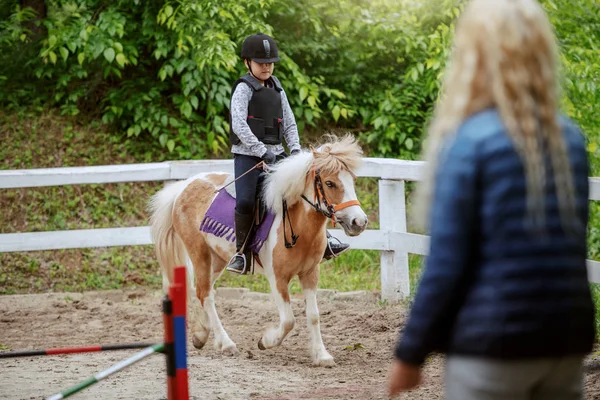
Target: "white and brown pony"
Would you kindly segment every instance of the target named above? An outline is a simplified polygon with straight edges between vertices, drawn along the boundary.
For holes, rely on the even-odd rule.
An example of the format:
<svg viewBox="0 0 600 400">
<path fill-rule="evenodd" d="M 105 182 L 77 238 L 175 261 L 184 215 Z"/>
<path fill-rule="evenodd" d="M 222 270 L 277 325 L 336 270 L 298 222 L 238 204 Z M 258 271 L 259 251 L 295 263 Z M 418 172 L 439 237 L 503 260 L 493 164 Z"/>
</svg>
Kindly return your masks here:
<svg viewBox="0 0 600 400">
<path fill-rule="evenodd" d="M 336 365 L 333 358 L 326 349 L 322 341 L 316 295 L 319 277 L 319 267 L 326 245 L 326 225 L 328 218 L 334 219 L 349 236 L 356 236 L 365 230 L 368 220 L 357 199 L 355 188 L 355 172 L 361 160 L 362 150 L 350 135 L 340 138 L 331 138 L 316 150 L 304 151 L 289 157 L 270 167 L 264 183 L 263 198 L 268 208 L 274 212 L 274 220 L 265 242 L 258 254 L 262 266 L 256 266 L 256 272 L 265 274 L 270 284 L 272 296 L 278 308 L 280 319 L 279 325 L 266 330 L 257 346 L 263 350 L 280 345 L 296 323 L 290 303 L 289 282 L 297 275 L 305 296 L 307 324 L 311 340 L 311 356 L 314 364 L 324 366 Z M 203 218 L 216 196 L 216 191 L 232 178 L 229 173 L 202 173 L 183 181 L 170 183 L 152 197 L 149 206 L 151 213 L 152 234 L 157 256 L 163 272 L 164 285 L 173 280 L 173 266 L 187 265 L 189 282 L 195 282 L 195 292 L 199 302 L 192 311 L 192 342 L 197 349 L 202 348 L 213 330 L 215 348 L 228 355 L 238 354 L 237 348 L 224 329 L 215 308 L 213 285 L 224 270 L 228 261 L 235 252 L 234 242 L 199 230 Z M 290 249 L 284 245 L 284 236 L 291 238 L 290 221 L 298 240 Z M 287 203 L 288 220 L 283 224 L 283 200 Z"/>
</svg>

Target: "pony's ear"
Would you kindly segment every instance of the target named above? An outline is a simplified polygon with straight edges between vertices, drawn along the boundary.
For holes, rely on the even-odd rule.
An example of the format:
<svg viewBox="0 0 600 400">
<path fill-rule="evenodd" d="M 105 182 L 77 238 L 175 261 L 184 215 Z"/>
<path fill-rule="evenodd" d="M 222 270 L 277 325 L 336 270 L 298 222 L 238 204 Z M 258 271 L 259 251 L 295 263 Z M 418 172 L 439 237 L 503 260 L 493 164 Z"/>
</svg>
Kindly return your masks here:
<svg viewBox="0 0 600 400">
<path fill-rule="evenodd" d="M 310 148 L 312 152 L 314 158 L 325 158 L 329 156 L 332 148 L 331 149 L 331 144 L 327 143 L 320 146 L 316 149 L 311 145 L 310 144 Z"/>
<path fill-rule="evenodd" d="M 315 149 L 313 145 L 309 145 L 309 147 L 312 153 L 313 159 L 315 159 L 323 156 L 321 152 L 319 149 Z"/>
</svg>

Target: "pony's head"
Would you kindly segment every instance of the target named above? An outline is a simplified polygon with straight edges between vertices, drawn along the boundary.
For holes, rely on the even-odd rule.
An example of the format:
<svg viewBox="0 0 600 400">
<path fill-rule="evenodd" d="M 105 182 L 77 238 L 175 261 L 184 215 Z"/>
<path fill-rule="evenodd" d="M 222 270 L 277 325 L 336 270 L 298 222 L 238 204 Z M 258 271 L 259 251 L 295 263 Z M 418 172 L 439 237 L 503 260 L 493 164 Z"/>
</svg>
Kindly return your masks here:
<svg viewBox="0 0 600 400">
<path fill-rule="evenodd" d="M 352 135 L 347 135 L 340 138 L 328 134 L 327 141 L 316 149 L 312 148 L 290 157 L 271 167 L 266 182 L 264 196 L 268 206 L 278 212 L 282 212 L 282 199 L 290 206 L 300 201 L 305 201 L 313 205 L 317 211 L 331 218 L 342 227 L 348 236 L 356 236 L 365 230 L 368 223 L 368 218 L 358 202 L 355 187 L 356 171 L 360 165 L 362 158 L 362 150 Z"/>
</svg>

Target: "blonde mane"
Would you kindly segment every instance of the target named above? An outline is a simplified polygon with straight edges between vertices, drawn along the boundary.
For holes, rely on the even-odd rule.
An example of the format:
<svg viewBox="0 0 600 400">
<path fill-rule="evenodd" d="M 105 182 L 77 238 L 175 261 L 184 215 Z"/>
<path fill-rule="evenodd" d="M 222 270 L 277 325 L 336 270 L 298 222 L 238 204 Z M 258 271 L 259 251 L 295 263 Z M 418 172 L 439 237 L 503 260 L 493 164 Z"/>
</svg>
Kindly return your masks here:
<svg viewBox="0 0 600 400">
<path fill-rule="evenodd" d="M 263 195 L 266 205 L 277 213 L 282 213 L 282 200 L 286 200 L 289 207 L 301 199 L 309 174 L 313 168 L 319 170 L 324 174 L 334 174 L 340 171 L 345 170 L 354 173 L 360 166 L 362 159 L 362 150 L 352 135 L 347 134 L 341 138 L 331 135 L 325 135 L 327 141 L 316 149 L 311 149 L 289 157 L 270 167 L 264 186 Z"/>
<path fill-rule="evenodd" d="M 468 116 L 488 108 L 496 108 L 523 163 L 527 185 L 527 205 L 528 217 L 538 226 L 544 223 L 544 187 L 549 171 L 545 167 L 543 146 L 547 146 L 557 187 L 563 187 L 557 193 L 563 222 L 568 224 L 574 217 L 574 185 L 566 147 L 558 121 L 558 102 L 559 96 L 557 47 L 552 27 L 543 9 L 536 0 L 473 0 L 461 15 L 456 29 L 453 53 L 445 77 L 443 92 L 428 133 L 425 152 L 426 168 L 423 182 L 417 189 L 415 204 L 416 223 L 427 230 L 428 217 L 440 149 L 445 141 Z"/>
</svg>

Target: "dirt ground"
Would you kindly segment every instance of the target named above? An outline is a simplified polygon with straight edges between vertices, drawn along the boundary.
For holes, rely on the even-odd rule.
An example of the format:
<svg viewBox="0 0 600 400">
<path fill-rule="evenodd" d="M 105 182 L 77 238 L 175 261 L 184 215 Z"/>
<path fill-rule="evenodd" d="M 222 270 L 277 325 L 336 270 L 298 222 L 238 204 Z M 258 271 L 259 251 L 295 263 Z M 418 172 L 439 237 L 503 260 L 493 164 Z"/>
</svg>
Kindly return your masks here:
<svg viewBox="0 0 600 400">
<path fill-rule="evenodd" d="M 240 350 L 240 355 L 232 358 L 217 353 L 212 347 L 212 340 L 200 351 L 188 344 L 188 359 L 190 394 L 191 399 L 385 399 L 387 374 L 397 333 L 406 316 L 406 310 L 400 305 L 381 305 L 374 299 L 338 299 L 324 293 L 319 302 L 323 340 L 338 365 L 332 368 L 312 367 L 307 349 L 307 333 L 303 302 L 298 296 L 293 302 L 297 325 L 280 348 L 262 351 L 256 346 L 264 329 L 277 321 L 276 309 L 272 302 L 259 294 L 250 293 L 240 298 L 217 297 L 217 308 L 225 328 Z M 163 334 L 160 292 L 136 291 L 119 291 L 0 296 L 0 345 L 11 350 L 41 349 L 58 347 L 137 342 L 160 342 Z M 59 392 L 125 359 L 140 350 L 0 359 L 0 399 L 40 399 Z M 72 396 L 81 399 L 166 399 L 165 357 L 154 355 Z M 424 382 L 419 389 L 400 397 L 406 399 L 442 399 L 443 358 L 435 355 L 428 362 L 424 371 Z M 586 373 L 586 399 L 600 399 L 600 370 L 596 368 Z M 595 365 L 600 361 L 600 356 L 590 356 L 588 363 Z"/>
</svg>

